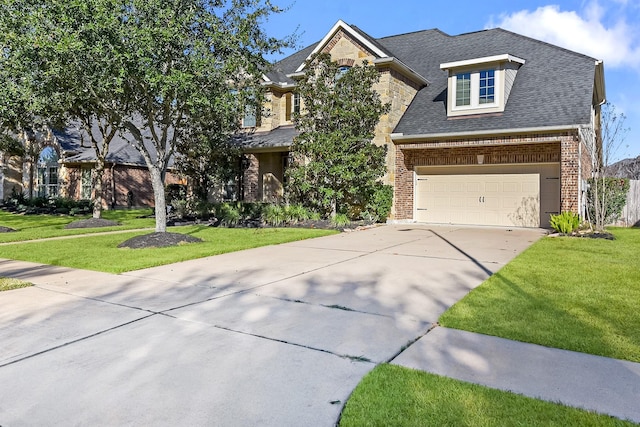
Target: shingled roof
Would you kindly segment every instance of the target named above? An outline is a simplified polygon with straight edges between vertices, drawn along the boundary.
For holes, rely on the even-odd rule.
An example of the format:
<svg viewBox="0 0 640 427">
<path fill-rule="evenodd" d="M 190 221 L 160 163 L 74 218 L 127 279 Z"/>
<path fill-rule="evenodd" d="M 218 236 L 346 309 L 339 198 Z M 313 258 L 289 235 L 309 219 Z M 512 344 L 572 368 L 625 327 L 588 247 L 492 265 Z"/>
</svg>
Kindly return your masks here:
<svg viewBox="0 0 640 427">
<path fill-rule="evenodd" d="M 435 29 L 375 39 L 363 33 L 360 28 L 351 27 L 431 82 L 420 90 L 394 130 L 405 135 L 433 135 L 506 130 L 582 125 L 590 123 L 596 59 L 502 29 L 492 29 L 452 36 Z M 439 68 L 444 63 L 500 55 L 509 54 L 523 59 L 527 62 L 519 70 L 503 113 L 448 118 L 446 105 L 448 72 Z M 267 75 L 275 81 L 294 72 L 315 48 L 314 44 L 276 63 L 272 72 Z M 295 83 L 290 78 L 286 78 L 288 83 Z"/>
</svg>

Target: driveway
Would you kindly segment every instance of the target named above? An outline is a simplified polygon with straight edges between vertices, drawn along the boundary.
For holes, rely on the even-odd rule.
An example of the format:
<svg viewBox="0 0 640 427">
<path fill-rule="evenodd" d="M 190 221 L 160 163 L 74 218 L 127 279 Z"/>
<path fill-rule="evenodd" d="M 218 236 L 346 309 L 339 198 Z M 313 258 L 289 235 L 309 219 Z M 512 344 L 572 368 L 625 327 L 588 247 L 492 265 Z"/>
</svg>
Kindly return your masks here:
<svg viewBox="0 0 640 427">
<path fill-rule="evenodd" d="M 233 253 L 117 275 L 0 260 L 1 275 L 27 279 L 37 286 L 0 294 L 0 426 L 72 424 L 83 425 L 207 425 L 330 426 L 335 423 L 346 400 L 361 378 L 377 364 L 390 360 L 428 331 L 441 313 L 544 234 L 542 230 L 411 225 L 390 226 Z"/>
</svg>

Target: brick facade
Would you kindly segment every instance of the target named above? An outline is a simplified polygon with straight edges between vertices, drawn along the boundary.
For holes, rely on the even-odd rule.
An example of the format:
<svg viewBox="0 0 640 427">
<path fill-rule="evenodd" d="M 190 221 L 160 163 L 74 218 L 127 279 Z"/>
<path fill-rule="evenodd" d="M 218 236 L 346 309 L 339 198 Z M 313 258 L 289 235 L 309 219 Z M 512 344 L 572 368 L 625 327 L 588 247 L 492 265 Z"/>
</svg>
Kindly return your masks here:
<svg viewBox="0 0 640 427">
<path fill-rule="evenodd" d="M 103 173 L 103 208 L 127 207 L 130 205 L 134 207 L 151 207 L 155 205 L 152 185 L 148 169 L 144 167 L 117 165 L 113 168 L 108 164 Z M 66 197 L 77 199 L 81 199 L 81 186 L 82 168 L 77 166 L 66 166 L 65 177 L 60 193 Z M 171 184 L 185 184 L 184 180 L 174 173 L 167 172 L 165 179 L 165 186 Z M 131 192 L 131 200 L 129 200 L 129 192 Z"/>
<path fill-rule="evenodd" d="M 414 182 L 414 172 L 416 166 L 458 166 L 478 164 L 478 154 L 483 156 L 483 165 L 532 164 L 541 163 L 560 163 L 561 177 L 561 211 L 579 212 L 579 178 L 585 174 L 579 171 L 578 152 L 579 141 L 577 134 L 565 133 L 557 135 L 534 135 L 466 140 L 433 141 L 407 144 L 399 144 L 396 148 L 396 167 L 393 220 L 413 220 Z M 585 158 L 581 160 L 583 164 L 589 159 Z"/>
</svg>

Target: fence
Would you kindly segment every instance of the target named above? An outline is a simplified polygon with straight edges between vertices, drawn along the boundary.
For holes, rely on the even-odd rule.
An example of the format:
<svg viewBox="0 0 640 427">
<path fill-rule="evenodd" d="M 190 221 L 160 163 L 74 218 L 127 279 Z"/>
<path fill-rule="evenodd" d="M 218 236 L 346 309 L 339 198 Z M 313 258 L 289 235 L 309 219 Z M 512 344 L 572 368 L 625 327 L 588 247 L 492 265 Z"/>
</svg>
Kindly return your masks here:
<svg viewBox="0 0 640 427">
<path fill-rule="evenodd" d="M 630 185 L 627 197 L 627 202 L 623 210 L 620 220 L 625 226 L 640 226 L 640 180 L 630 180 Z"/>
</svg>

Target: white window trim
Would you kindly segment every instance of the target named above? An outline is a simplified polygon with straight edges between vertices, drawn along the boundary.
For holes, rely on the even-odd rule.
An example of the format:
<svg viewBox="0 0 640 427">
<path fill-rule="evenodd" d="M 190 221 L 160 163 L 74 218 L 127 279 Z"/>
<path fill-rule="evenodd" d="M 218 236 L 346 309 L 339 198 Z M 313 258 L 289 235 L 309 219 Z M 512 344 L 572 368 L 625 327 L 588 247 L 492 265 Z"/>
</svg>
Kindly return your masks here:
<svg viewBox="0 0 640 427">
<path fill-rule="evenodd" d="M 479 110 L 494 109 L 501 106 L 502 94 L 504 90 L 503 78 L 503 74 L 499 68 L 484 68 L 471 71 L 460 71 L 455 73 L 451 78 L 451 88 L 452 92 L 451 101 L 451 111 L 455 112 L 473 110 Z M 480 93 L 480 72 L 494 70 L 494 102 L 490 103 L 479 103 Z M 470 74 L 471 86 L 471 100 L 470 105 L 456 106 L 457 94 L 457 74 Z"/>
</svg>

